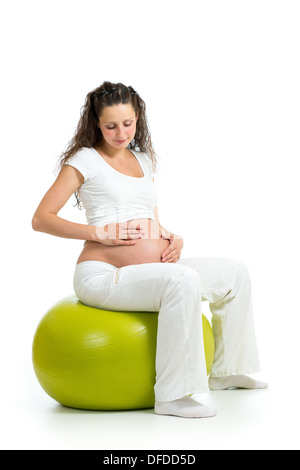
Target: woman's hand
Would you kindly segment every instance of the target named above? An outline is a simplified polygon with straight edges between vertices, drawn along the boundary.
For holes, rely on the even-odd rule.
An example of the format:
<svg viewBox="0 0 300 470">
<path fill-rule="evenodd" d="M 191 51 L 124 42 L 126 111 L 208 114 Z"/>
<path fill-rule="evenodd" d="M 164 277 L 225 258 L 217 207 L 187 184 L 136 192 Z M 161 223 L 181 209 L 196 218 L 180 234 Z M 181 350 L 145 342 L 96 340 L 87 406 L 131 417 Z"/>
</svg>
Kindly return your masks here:
<svg viewBox="0 0 300 470">
<path fill-rule="evenodd" d="M 170 234 L 169 238 L 170 244 L 169 246 L 162 255 L 162 262 L 175 263 L 180 259 L 181 252 L 183 248 L 184 244 L 182 237 L 178 235 Z M 162 234 L 162 238 L 166 238 L 163 236 Z"/>
<path fill-rule="evenodd" d="M 135 245 L 138 239 L 142 238 L 144 231 L 140 224 L 135 226 L 131 226 L 127 221 L 123 223 L 114 223 L 108 224 L 103 227 L 96 227 L 96 233 L 97 239 L 96 241 L 102 244 L 107 245 L 113 246 L 118 245 Z"/>
</svg>

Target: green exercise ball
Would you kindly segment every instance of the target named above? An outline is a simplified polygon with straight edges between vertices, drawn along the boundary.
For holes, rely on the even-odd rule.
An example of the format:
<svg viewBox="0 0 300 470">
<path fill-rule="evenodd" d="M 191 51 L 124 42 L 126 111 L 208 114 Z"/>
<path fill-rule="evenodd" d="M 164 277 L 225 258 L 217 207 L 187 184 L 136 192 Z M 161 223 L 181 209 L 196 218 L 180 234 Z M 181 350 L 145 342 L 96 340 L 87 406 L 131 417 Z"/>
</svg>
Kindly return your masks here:
<svg viewBox="0 0 300 470">
<path fill-rule="evenodd" d="M 63 405 L 74 408 L 96 410 L 121 410 L 150 408 L 154 407 L 155 360 L 158 312 L 113 312 L 87 306 L 81 303 L 76 296 L 70 296 L 63 299 L 53 306 L 40 321 L 34 337 L 32 355 L 34 371 L 40 384 L 47 394 Z M 214 339 L 210 323 L 203 315 L 203 325 L 207 370 L 208 374 L 212 366 L 214 355 Z"/>
</svg>

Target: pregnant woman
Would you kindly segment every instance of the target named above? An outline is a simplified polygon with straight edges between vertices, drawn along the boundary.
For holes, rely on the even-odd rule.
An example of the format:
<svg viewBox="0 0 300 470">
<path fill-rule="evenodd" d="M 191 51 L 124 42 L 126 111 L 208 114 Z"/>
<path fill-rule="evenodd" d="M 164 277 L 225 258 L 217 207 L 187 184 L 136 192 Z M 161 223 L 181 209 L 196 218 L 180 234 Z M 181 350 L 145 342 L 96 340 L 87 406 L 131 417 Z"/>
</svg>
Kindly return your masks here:
<svg viewBox="0 0 300 470">
<path fill-rule="evenodd" d="M 59 174 L 37 208 L 32 221 L 33 229 L 61 237 L 85 240 L 84 246 L 77 261 L 74 276 L 74 290 L 80 301 L 89 306 L 110 310 L 159 312 L 156 359 L 155 408 L 156 414 L 198 418 L 216 416 L 214 410 L 194 400 L 191 396 L 212 390 L 222 390 L 234 387 L 243 388 L 266 388 L 265 384 L 248 376 L 259 371 L 259 365 L 252 311 L 251 284 L 246 267 L 238 261 L 214 258 L 180 258 L 183 242 L 181 237 L 170 232 L 160 225 L 157 206 L 158 195 L 154 180 L 157 162 L 148 127 L 145 103 L 135 90 L 120 83 L 105 82 L 87 95 L 75 135 L 59 160 Z M 208 385 L 203 340 L 201 303 L 208 300 L 213 317 L 212 323 L 216 346 L 215 358 Z M 88 225 L 75 223 L 57 216 L 74 192 L 79 206 L 84 205 Z"/>
</svg>

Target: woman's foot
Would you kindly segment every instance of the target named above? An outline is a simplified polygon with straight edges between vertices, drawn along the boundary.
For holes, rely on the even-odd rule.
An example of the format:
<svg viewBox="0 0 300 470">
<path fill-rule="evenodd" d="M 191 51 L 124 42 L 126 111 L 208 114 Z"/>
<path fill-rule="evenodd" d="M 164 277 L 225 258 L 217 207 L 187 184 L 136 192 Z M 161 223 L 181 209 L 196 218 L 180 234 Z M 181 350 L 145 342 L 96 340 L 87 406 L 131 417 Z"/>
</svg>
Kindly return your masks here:
<svg viewBox="0 0 300 470">
<path fill-rule="evenodd" d="M 186 418 L 204 418 L 213 417 L 217 415 L 216 411 L 194 400 L 191 397 L 187 396 L 185 397 L 174 401 L 168 402 L 155 402 L 155 413 L 162 415 L 169 415 L 181 417 Z"/>
<path fill-rule="evenodd" d="M 243 375 L 232 375 L 234 376 L 220 377 L 211 377 L 209 380 L 209 384 L 210 390 L 215 391 L 224 390 L 232 388 L 253 389 L 267 389 L 269 384 L 254 379 L 250 377 Z"/>
</svg>

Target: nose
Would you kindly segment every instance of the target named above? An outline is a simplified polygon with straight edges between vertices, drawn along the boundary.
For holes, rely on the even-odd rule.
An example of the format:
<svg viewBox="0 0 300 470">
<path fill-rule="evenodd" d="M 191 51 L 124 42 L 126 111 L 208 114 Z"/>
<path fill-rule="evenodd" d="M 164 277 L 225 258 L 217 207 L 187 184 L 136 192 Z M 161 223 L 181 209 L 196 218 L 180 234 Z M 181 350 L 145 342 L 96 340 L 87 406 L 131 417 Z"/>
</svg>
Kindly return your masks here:
<svg viewBox="0 0 300 470">
<path fill-rule="evenodd" d="M 121 141 L 121 140 L 125 140 L 126 138 L 126 136 L 124 136 L 122 129 L 118 129 L 116 133 L 116 140 Z"/>
</svg>

